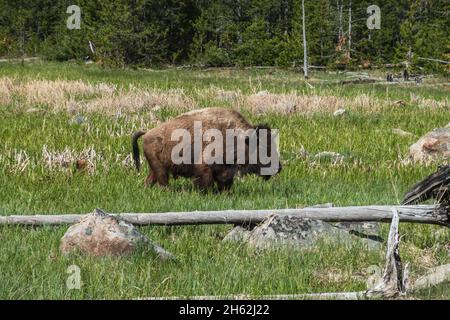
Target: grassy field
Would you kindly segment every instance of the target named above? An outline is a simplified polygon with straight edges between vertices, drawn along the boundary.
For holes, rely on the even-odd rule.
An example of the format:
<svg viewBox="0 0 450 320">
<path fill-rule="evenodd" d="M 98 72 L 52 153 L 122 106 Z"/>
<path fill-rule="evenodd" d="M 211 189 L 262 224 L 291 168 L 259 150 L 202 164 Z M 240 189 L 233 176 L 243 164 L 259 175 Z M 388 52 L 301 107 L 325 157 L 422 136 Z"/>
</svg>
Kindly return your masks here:
<svg viewBox="0 0 450 320">
<path fill-rule="evenodd" d="M 106 70 L 93 65 L 37 63 L 23 65 L 2 63 L 0 70 L 0 215 L 27 214 L 87 213 L 98 207 L 110 212 L 151 212 L 228 209 L 289 208 L 332 202 L 337 205 L 397 204 L 410 185 L 435 170 L 435 165 L 419 165 L 408 161 L 408 147 L 422 135 L 436 127 L 445 127 L 450 121 L 448 91 L 440 78 L 426 79 L 422 86 L 377 84 L 345 86 L 337 85 L 346 75 L 339 73 L 317 73 L 306 83 L 298 73 L 281 70 Z M 323 244 L 313 249 L 301 251 L 289 249 L 259 252 L 245 246 L 221 241 L 231 226 L 143 227 L 142 231 L 178 257 L 178 262 L 162 262 L 148 253 L 141 252 L 130 257 L 97 259 L 74 255 L 67 257 L 61 255 L 57 246 L 67 226 L 35 228 L 0 226 L 0 298 L 7 299 L 74 299 L 133 298 L 155 296 L 174 296 L 246 294 L 254 295 L 347 291 L 364 290 L 369 266 L 383 266 L 385 249 L 369 250 L 362 245 Z M 239 108 L 252 123 L 267 123 L 280 130 L 280 149 L 284 165 L 282 173 L 266 183 L 256 177 L 246 177 L 236 181 L 231 192 L 224 194 L 198 192 L 187 179 L 176 179 L 165 189 L 142 187 L 147 170 L 136 173 L 130 160 L 130 136 L 135 129 L 153 127 L 159 123 L 188 110 L 213 106 Z M 431 267 L 450 262 L 450 231 L 440 227 L 400 224 L 402 259 L 411 263 L 411 278 L 415 278 Z M 80 266 L 82 283 L 80 291 L 66 289 L 67 269 L 72 264 Z M 419 298 L 450 298 L 450 292 L 446 284 L 415 296 Z M 313 155 L 322 151 L 335 151 L 345 156 L 342 160 L 316 159 Z M 77 171 L 72 163 L 80 157 L 86 158 L 89 164 L 86 171 Z M 333 111 L 344 107 L 348 112 L 342 117 L 333 117 Z M 411 135 L 396 135 L 392 129 L 402 129 Z M 382 235 L 386 236 L 388 226 L 383 226 Z"/>
</svg>

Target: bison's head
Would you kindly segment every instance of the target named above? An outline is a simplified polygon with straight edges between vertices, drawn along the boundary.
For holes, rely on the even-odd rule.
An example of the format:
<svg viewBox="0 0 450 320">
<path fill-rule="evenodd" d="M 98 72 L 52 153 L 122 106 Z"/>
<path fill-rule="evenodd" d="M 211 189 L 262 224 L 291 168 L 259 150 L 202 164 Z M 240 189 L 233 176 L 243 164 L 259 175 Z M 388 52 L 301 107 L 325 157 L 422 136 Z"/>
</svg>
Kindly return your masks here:
<svg viewBox="0 0 450 320">
<path fill-rule="evenodd" d="M 254 129 L 251 137 L 246 138 L 246 142 L 248 153 L 247 161 L 245 165 L 240 166 L 239 171 L 243 174 L 255 174 L 261 176 L 265 179 L 268 179 L 281 171 L 282 167 L 279 155 L 277 148 L 278 144 L 278 133 L 276 130 L 272 130 L 268 125 L 258 125 Z"/>
</svg>

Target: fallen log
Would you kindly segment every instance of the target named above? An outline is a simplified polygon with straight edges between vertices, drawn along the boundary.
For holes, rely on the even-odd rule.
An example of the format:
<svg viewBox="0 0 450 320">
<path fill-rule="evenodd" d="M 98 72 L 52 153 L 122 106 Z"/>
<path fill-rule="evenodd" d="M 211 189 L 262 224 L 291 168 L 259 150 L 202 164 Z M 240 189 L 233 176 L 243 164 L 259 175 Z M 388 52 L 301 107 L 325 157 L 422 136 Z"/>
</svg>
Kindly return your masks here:
<svg viewBox="0 0 450 320">
<path fill-rule="evenodd" d="M 429 58 L 420 57 L 417 59 L 422 60 L 437 62 L 444 64 L 450 64 L 450 61 L 442 60 L 441 59 Z"/>
<path fill-rule="evenodd" d="M 379 80 L 378 79 L 364 78 L 360 78 L 356 79 L 344 80 L 340 81 L 340 85 L 358 84 L 367 84 L 379 82 Z"/>
<path fill-rule="evenodd" d="M 250 300 L 254 299 L 261 300 L 363 300 L 368 298 L 365 295 L 365 291 L 361 291 L 359 292 L 346 292 L 316 293 L 294 294 L 265 295 L 260 296 L 256 296 L 245 294 L 231 295 L 215 296 L 180 296 L 150 297 L 137 298 L 134 300 Z"/>
<path fill-rule="evenodd" d="M 328 222 L 361 222 L 365 221 L 384 222 L 390 223 L 393 217 L 392 209 L 397 209 L 400 221 L 405 222 L 440 225 L 450 227 L 449 211 L 447 207 L 438 205 L 386 206 L 375 206 L 328 207 L 324 208 L 311 207 L 300 209 L 280 209 L 246 210 L 206 211 L 180 212 L 154 213 L 126 213 L 116 214 L 125 221 L 138 225 L 188 225 L 211 224 L 230 224 L 239 225 L 260 223 L 272 214 L 285 215 L 291 215 L 300 217 L 320 220 Z M 50 225 L 71 224 L 79 222 L 85 214 L 64 214 L 62 215 L 20 215 L 0 216 L 0 224 L 15 225 Z"/>
<path fill-rule="evenodd" d="M 442 265 L 431 269 L 424 275 L 415 281 L 413 287 L 412 285 L 411 291 L 417 291 L 429 288 L 440 284 L 444 282 L 450 281 L 450 264 L 445 264 L 447 265 Z"/>
</svg>

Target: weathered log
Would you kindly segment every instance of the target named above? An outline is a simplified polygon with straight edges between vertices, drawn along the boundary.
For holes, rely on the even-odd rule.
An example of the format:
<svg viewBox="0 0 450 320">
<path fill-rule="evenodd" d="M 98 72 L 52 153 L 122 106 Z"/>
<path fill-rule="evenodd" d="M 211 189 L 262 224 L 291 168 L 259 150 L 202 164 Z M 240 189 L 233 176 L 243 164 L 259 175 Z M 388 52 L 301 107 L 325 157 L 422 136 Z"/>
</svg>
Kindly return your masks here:
<svg viewBox="0 0 450 320">
<path fill-rule="evenodd" d="M 411 291 L 416 291 L 426 289 L 430 287 L 438 285 L 445 282 L 450 281 L 450 264 L 445 264 L 447 265 L 442 265 L 431 269 L 424 275 L 415 281 L 413 287 L 412 285 Z"/>
<path fill-rule="evenodd" d="M 365 221 L 388 222 L 392 220 L 393 215 L 391 210 L 395 208 L 398 212 L 400 221 L 405 222 L 441 225 L 450 227 L 450 220 L 448 208 L 437 205 L 391 206 L 360 206 L 320 208 L 286 209 L 242 210 L 210 211 L 177 212 L 157 213 L 126 213 L 118 214 L 123 220 L 136 225 L 188 225 L 211 224 L 230 224 L 239 225 L 260 223 L 272 214 L 285 215 L 291 215 L 330 222 L 342 222 L 347 221 L 360 222 Z M 0 224 L 19 225 L 50 225 L 71 224 L 79 222 L 84 214 L 64 214 L 62 215 L 20 215 L 0 216 Z"/>
<path fill-rule="evenodd" d="M 309 65 L 308 68 L 310 69 L 325 70 L 328 68 L 325 66 L 324 66 L 316 65 L 318 66 L 314 65 Z"/>
<path fill-rule="evenodd" d="M 402 204 L 406 205 L 413 204 L 421 202 L 435 198 L 439 203 L 445 203 L 450 202 L 450 165 L 444 165 L 439 167 L 438 171 L 428 176 L 424 179 L 415 185 L 406 193 Z"/>
<path fill-rule="evenodd" d="M 253 299 L 264 300 L 333 300 L 363 300 L 367 298 L 364 291 L 358 292 L 346 292 L 324 293 L 316 293 L 294 294 L 265 295 L 259 296 L 255 296 L 244 294 L 235 295 L 213 296 L 176 296 L 154 297 L 149 297 L 137 298 L 134 300 L 249 300 Z"/>
<path fill-rule="evenodd" d="M 420 57 L 417 59 L 421 60 L 425 60 L 429 61 L 438 62 L 444 64 L 450 64 L 450 61 L 442 60 L 441 59 L 429 58 Z"/>
<path fill-rule="evenodd" d="M 364 78 L 357 78 L 359 79 L 344 80 L 340 81 L 341 86 L 342 85 L 355 84 L 368 84 L 378 82 L 380 81 L 378 79 Z"/>
</svg>

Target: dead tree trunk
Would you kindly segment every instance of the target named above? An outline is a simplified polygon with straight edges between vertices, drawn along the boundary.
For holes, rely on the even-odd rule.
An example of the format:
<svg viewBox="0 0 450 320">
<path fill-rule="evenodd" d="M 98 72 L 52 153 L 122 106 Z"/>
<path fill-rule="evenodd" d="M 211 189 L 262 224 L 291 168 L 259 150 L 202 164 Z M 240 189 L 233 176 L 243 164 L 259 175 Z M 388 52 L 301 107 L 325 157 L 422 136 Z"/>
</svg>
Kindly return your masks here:
<svg viewBox="0 0 450 320">
<path fill-rule="evenodd" d="M 343 18 L 343 5 L 342 0 L 337 0 L 338 21 L 338 36 L 339 42 L 343 35 L 343 22 L 342 24 Z"/>
<path fill-rule="evenodd" d="M 303 37 L 304 57 L 304 65 L 303 69 L 304 71 L 304 75 L 305 79 L 308 79 L 308 64 L 307 45 L 306 35 L 305 16 L 305 11 L 304 0 L 302 0 L 302 17 L 303 33 Z"/>
<path fill-rule="evenodd" d="M 367 298 L 396 298 L 406 294 L 408 278 L 407 266 L 403 267 L 399 252 L 399 248 L 400 238 L 398 230 L 399 218 L 397 210 L 393 208 L 393 216 L 387 244 L 386 263 L 383 276 L 380 282 L 373 288 L 368 290 L 366 294 Z"/>
<path fill-rule="evenodd" d="M 392 220 L 393 215 L 391 209 L 395 208 L 398 212 L 400 221 L 405 222 L 441 225 L 450 227 L 450 220 L 448 208 L 437 205 L 416 205 L 412 206 L 369 206 L 335 207 L 320 208 L 286 209 L 244 210 L 209 211 L 154 213 L 126 213 L 118 214 L 123 220 L 136 225 L 188 225 L 211 224 L 229 224 L 240 225 L 260 223 L 273 214 L 282 215 L 289 215 L 331 222 L 358 222 L 367 221 L 388 222 Z M 21 225 L 55 225 L 76 223 L 85 215 L 81 214 L 64 214 L 62 215 L 22 215 L 0 216 L 0 224 Z"/>
<path fill-rule="evenodd" d="M 352 36 L 352 2 L 351 0 L 349 1 L 349 5 L 348 30 L 348 57 L 349 59 L 351 58 L 351 54 Z"/>
</svg>

